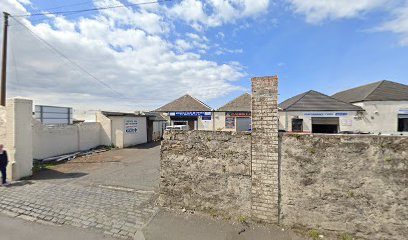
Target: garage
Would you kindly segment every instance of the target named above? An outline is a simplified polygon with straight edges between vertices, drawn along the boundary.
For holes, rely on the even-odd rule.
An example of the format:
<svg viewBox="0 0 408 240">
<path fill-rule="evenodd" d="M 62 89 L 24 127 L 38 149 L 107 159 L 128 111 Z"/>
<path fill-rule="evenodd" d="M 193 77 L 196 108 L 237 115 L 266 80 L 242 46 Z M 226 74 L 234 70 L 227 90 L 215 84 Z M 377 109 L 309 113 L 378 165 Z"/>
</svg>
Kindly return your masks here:
<svg viewBox="0 0 408 240">
<path fill-rule="evenodd" d="M 338 133 L 339 127 L 339 117 L 312 117 L 312 133 Z"/>
</svg>

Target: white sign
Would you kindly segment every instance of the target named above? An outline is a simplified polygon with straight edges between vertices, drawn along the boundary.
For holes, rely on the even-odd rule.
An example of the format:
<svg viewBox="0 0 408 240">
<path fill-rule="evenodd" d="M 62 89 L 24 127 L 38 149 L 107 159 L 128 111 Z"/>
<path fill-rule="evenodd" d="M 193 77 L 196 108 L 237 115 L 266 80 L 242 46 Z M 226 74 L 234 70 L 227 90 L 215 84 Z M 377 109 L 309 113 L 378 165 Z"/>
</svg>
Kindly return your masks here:
<svg viewBox="0 0 408 240">
<path fill-rule="evenodd" d="M 138 129 L 137 130 L 138 126 L 138 121 L 135 119 L 127 119 L 129 120 L 125 120 L 125 132 L 129 134 L 134 134 L 136 133 Z"/>
<path fill-rule="evenodd" d="M 315 117 L 339 117 L 348 116 L 348 113 L 344 112 L 306 112 L 305 111 L 304 116 Z"/>
<path fill-rule="evenodd" d="M 342 119 L 341 121 L 341 125 L 344 126 L 352 126 L 352 120 L 350 119 Z"/>
<path fill-rule="evenodd" d="M 399 114 L 408 114 L 408 109 L 400 109 L 399 112 Z"/>
</svg>

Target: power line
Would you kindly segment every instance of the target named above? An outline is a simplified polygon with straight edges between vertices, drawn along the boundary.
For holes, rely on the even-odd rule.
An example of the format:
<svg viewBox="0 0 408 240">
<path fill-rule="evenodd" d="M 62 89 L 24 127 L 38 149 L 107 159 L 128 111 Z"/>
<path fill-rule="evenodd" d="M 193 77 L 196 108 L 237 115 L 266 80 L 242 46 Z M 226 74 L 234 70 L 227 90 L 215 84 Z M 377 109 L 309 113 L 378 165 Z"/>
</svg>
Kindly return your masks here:
<svg viewBox="0 0 408 240">
<path fill-rule="evenodd" d="M 105 10 L 118 8 L 122 8 L 135 6 L 151 4 L 166 2 L 171 1 L 173 0 L 157 0 L 159 1 L 144 2 L 140 3 L 128 4 L 117 5 L 104 7 L 93 8 L 85 9 L 74 10 L 66 11 L 61 11 L 42 13 L 38 13 L 19 15 L 15 15 L 12 17 L 29 17 L 36 16 L 55 15 L 59 15 L 70 14 L 87 12 Z"/>
<path fill-rule="evenodd" d="M 97 81 L 101 84 L 107 88 L 111 90 L 121 98 L 122 98 L 123 94 L 120 93 L 107 84 L 101 80 L 99 79 L 84 68 L 72 60 L 56 48 L 45 40 L 39 36 L 34 32 L 27 26 L 12 16 L 11 16 L 14 20 L 28 30 L 31 34 L 56 53 L 81 70 L 91 77 L 92 78 Z"/>
</svg>

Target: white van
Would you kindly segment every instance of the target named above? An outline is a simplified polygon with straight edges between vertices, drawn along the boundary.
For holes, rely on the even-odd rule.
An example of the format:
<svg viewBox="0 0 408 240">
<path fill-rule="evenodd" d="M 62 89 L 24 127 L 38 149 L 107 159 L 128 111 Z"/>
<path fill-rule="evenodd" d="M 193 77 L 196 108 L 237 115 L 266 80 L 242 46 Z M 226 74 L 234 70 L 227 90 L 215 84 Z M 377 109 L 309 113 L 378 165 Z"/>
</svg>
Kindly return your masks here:
<svg viewBox="0 0 408 240">
<path fill-rule="evenodd" d="M 167 125 L 166 130 L 172 130 L 183 131 L 187 131 L 189 130 L 189 126 L 187 125 L 176 125 L 172 126 L 168 126 Z"/>
</svg>

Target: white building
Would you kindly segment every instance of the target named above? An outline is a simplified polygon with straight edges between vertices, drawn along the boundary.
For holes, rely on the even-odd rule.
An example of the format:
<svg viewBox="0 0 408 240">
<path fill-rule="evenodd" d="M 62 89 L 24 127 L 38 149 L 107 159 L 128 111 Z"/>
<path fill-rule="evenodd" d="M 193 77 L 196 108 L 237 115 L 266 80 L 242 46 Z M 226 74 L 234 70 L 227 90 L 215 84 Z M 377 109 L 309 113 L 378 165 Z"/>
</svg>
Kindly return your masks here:
<svg viewBox="0 0 408 240">
<path fill-rule="evenodd" d="M 360 107 L 333 98 L 324 94 L 311 90 L 310 91 L 294 96 L 279 104 L 279 129 L 289 132 L 316 133 L 336 133 L 348 131 L 355 131 L 358 119 L 362 115 L 364 110 Z"/>
<path fill-rule="evenodd" d="M 408 132 L 408 85 L 385 80 L 381 81 L 343 91 L 337 93 L 331 96 L 341 101 L 347 102 L 360 107 L 365 110 L 358 120 L 355 124 L 354 129 L 357 130 L 379 134 L 400 134 L 404 132 Z"/>
</svg>

